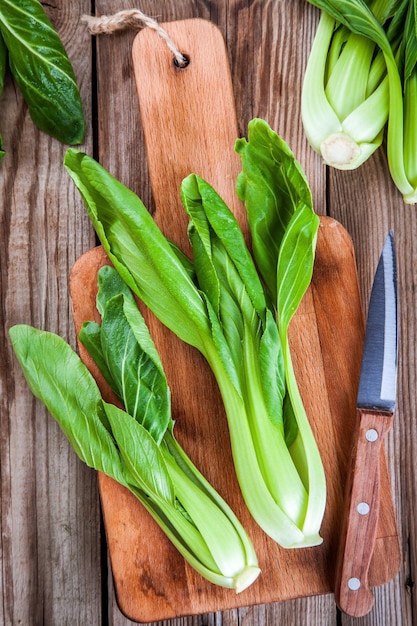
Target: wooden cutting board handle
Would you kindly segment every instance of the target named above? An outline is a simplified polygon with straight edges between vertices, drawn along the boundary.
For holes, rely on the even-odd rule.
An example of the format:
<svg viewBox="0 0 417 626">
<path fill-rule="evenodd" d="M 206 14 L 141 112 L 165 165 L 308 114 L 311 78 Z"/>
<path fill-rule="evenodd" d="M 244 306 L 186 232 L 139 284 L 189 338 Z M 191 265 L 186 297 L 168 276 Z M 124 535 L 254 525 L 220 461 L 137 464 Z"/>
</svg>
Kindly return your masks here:
<svg viewBox="0 0 417 626">
<path fill-rule="evenodd" d="M 215 188 L 245 229 L 245 211 L 235 192 L 236 178 L 240 170 L 240 159 L 233 149 L 238 135 L 238 128 L 228 55 L 223 37 L 217 26 L 205 20 L 191 19 L 162 25 L 183 54 L 189 59 L 189 64 L 183 69 L 176 67 L 172 53 L 155 32 L 148 30 L 141 31 L 135 39 L 132 52 L 140 111 L 145 139 L 150 179 L 156 207 L 154 219 L 165 233 L 184 249 L 190 249 L 186 231 L 188 220 L 180 201 L 179 189 L 182 179 L 191 173 L 195 173 L 204 178 Z"/>
</svg>

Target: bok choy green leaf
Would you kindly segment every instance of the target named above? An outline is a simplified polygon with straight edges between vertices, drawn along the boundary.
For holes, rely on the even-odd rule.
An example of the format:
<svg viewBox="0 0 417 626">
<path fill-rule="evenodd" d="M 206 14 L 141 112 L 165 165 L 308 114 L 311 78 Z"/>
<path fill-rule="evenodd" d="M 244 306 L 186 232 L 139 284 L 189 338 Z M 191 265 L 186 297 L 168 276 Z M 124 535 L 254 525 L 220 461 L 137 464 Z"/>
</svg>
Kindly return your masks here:
<svg viewBox="0 0 417 626">
<path fill-rule="evenodd" d="M 183 259 L 161 232 L 138 197 L 120 183 L 91 158 L 77 150 L 67 150 L 64 164 L 83 197 L 91 220 L 103 246 L 116 269 L 134 292 L 162 322 L 184 341 L 197 348 L 206 358 L 215 376 L 225 405 L 236 472 L 242 493 L 252 515 L 265 532 L 286 548 L 320 544 L 322 540 L 319 534 L 326 498 L 325 478 L 319 453 L 301 402 L 292 366 L 287 336 L 288 325 L 311 279 L 318 223 L 318 219 L 312 210 L 311 195 L 305 176 L 285 143 L 260 119 L 250 124 L 247 150 L 242 142 L 236 146 L 243 158 L 243 171 L 238 183 L 241 194 L 254 199 L 247 202 L 255 259 L 261 273 L 261 279 L 234 216 L 216 192 L 206 181 L 191 173 L 183 182 L 181 188 L 182 203 L 190 219 L 188 231 L 193 250 L 193 261 Z"/>
<path fill-rule="evenodd" d="M 97 305 L 102 317 L 102 323 L 86 322 L 79 335 L 119 399 L 125 403 L 126 411 L 104 401 L 92 376 L 70 346 L 57 336 L 25 325 L 15 326 L 10 329 L 13 347 L 32 392 L 41 399 L 60 425 L 79 457 L 88 465 L 109 475 L 132 492 L 152 516 L 186 560 L 204 577 L 211 582 L 240 592 L 252 584 L 260 572 L 252 543 L 234 513 L 193 464 L 176 440 L 170 410 L 170 393 L 159 356 L 131 293 L 113 268 L 107 266 L 100 269 Z"/>
<path fill-rule="evenodd" d="M 85 125 L 81 100 L 73 69 L 61 40 L 47 16 L 41 3 L 37 0 L 2 0 L 0 7 L 0 34 L 8 50 L 8 59 L 11 72 L 23 95 L 33 121 L 39 129 L 64 143 L 71 144 L 81 143 L 84 137 Z"/>
</svg>

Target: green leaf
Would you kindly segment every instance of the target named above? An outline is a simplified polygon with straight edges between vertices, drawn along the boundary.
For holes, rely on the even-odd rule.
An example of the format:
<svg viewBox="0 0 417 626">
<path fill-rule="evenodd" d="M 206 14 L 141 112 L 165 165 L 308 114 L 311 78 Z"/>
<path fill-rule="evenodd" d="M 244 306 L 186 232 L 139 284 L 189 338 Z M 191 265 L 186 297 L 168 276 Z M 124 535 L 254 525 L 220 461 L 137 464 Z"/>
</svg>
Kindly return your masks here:
<svg viewBox="0 0 417 626">
<path fill-rule="evenodd" d="M 132 292 L 114 268 L 108 265 L 105 265 L 98 270 L 98 291 L 96 299 L 96 307 L 101 316 L 103 316 L 107 303 L 114 297 L 122 294 L 133 300 Z"/>
<path fill-rule="evenodd" d="M 413 0 L 414 17 L 414 21 L 416 32 L 416 37 L 417 35 L 417 4 L 416 0 Z"/>
<path fill-rule="evenodd" d="M 193 261 L 172 241 L 168 240 L 169 245 L 170 245 L 172 250 L 179 260 L 183 266 L 188 275 L 194 283 L 196 278 L 195 275 L 195 271 Z"/>
<path fill-rule="evenodd" d="M 391 4 L 393 5 L 392 9 L 387 17 L 388 21 L 384 22 L 380 20 L 384 25 L 384 29 L 386 32 L 388 39 L 391 43 L 392 47 L 396 50 L 400 41 L 404 39 L 404 24 L 409 6 L 409 0 L 392 0 Z"/>
<path fill-rule="evenodd" d="M 237 191 L 246 208 L 252 239 L 253 254 L 258 268 L 275 302 L 276 298 L 276 274 L 279 250 L 286 228 L 298 206 L 304 204 L 312 208 L 311 192 L 303 170 L 287 145 L 263 120 L 255 119 L 248 124 L 248 142 L 244 138 L 237 140 L 235 148 L 242 160 L 242 170 L 237 181 Z"/>
<path fill-rule="evenodd" d="M 190 174 L 181 184 L 181 195 L 184 206 L 193 223 L 193 227 L 197 231 L 202 244 L 206 250 L 206 254 L 210 255 L 212 232 L 221 243 L 234 265 L 257 312 L 262 315 L 265 308 L 265 296 L 252 258 L 246 246 L 242 232 L 235 217 L 215 190 L 205 181 L 195 174 Z M 204 270 L 199 272 L 194 258 L 194 263 L 200 285 L 204 277 Z"/>
<path fill-rule="evenodd" d="M 161 361 L 148 329 L 142 315 L 139 310 L 133 295 L 129 288 L 115 269 L 111 266 L 105 265 L 98 271 L 98 282 L 99 288 L 97 296 L 97 307 L 102 316 L 105 311 L 106 306 L 111 299 L 115 296 L 123 295 L 123 304 L 121 314 L 125 316 L 139 345 L 144 352 L 149 355 L 155 366 L 163 376 L 163 369 Z"/>
<path fill-rule="evenodd" d="M 277 285 L 278 289 L 277 302 L 278 319 L 281 332 L 286 334 L 291 319 L 298 307 L 305 292 L 311 281 L 313 269 L 319 218 L 310 208 L 304 205 L 299 208 L 292 218 L 284 235 L 278 259 L 277 274 Z"/>
<path fill-rule="evenodd" d="M 285 444 L 289 450 L 296 439 L 299 431 L 297 421 L 290 397 L 288 393 L 284 396 L 283 407 L 283 416 L 284 426 Z M 303 479 L 304 477 L 300 470 L 299 464 L 297 468 L 301 478 Z M 308 489 L 308 479 L 304 483 Z"/>
<path fill-rule="evenodd" d="M 196 347 L 205 354 L 205 340 L 210 334 L 210 328 L 204 301 L 193 283 L 183 262 L 173 250 L 171 245 L 157 226 L 139 198 L 131 191 L 113 177 L 92 158 L 75 149 L 69 149 L 65 156 L 64 164 L 83 197 L 91 220 L 102 244 L 113 264 L 125 282 L 168 328 L 184 341 Z"/>
<path fill-rule="evenodd" d="M 125 484 L 120 457 L 113 440 L 105 425 L 109 424 L 103 408 L 100 392 L 93 378 L 78 356 L 63 339 L 52 333 L 36 329 L 26 325 L 17 325 L 9 329 L 13 347 L 29 386 L 35 396 L 43 401 L 48 410 L 57 421 L 80 459 L 89 466 L 110 476 L 121 483 Z"/>
<path fill-rule="evenodd" d="M 117 386 L 116 386 L 103 353 L 101 342 L 101 327 L 97 322 L 91 321 L 87 321 L 82 324 L 79 334 L 79 339 L 95 362 L 110 388 L 117 394 Z"/>
<path fill-rule="evenodd" d="M 79 340 L 85 345 L 112 389 L 123 403 L 125 410 L 147 430 L 159 445 L 171 420 L 170 393 L 160 359 L 145 322 L 136 304 L 132 294 L 113 267 L 105 266 L 100 268 L 98 276 L 99 288 L 97 299 L 97 307 L 103 316 L 101 326 L 93 322 L 83 326 Z"/>
<path fill-rule="evenodd" d="M 0 7 L 0 32 L 8 49 L 10 68 L 16 82 L 21 90 L 28 107 L 32 119 L 39 129 L 66 144 L 76 144 L 82 142 L 85 130 L 85 122 L 82 109 L 82 104 L 73 69 L 61 40 L 53 27 L 42 6 L 38 0 L 2 0 Z"/>
<path fill-rule="evenodd" d="M 146 429 L 131 416 L 124 411 L 113 405 L 107 403 L 103 403 L 109 421 L 111 425 L 113 435 L 130 475 L 134 480 L 133 484 L 153 498 L 161 499 L 173 505 L 175 501 L 174 487 L 171 480 L 162 454 L 159 447 Z"/>
<path fill-rule="evenodd" d="M 408 3 L 408 0 L 366 0 L 369 7 L 379 22 L 384 25 L 398 14 L 399 11 L 401 11 L 405 3 Z"/>
<path fill-rule="evenodd" d="M 213 344 L 213 351 L 207 355 L 208 361 L 219 383 L 219 377 L 226 376 L 236 392 L 242 397 L 242 383 L 237 364 L 241 357 L 241 349 L 240 342 L 237 336 L 231 339 L 230 330 L 220 321 L 209 300 L 206 299 L 207 310 L 211 326 L 211 337 Z M 230 319 L 231 325 L 234 325 L 234 320 Z M 235 350 L 230 348 L 234 346 L 238 348 Z M 218 368 L 220 363 L 223 368 Z"/>
<path fill-rule="evenodd" d="M 384 30 L 381 24 L 368 5 L 364 0 L 308 0 L 310 4 L 314 5 L 327 13 L 337 21 L 348 27 L 351 31 L 369 38 L 377 44 L 381 49 L 386 51 L 389 44 Z M 389 8 L 388 13 L 392 10 Z"/>
<path fill-rule="evenodd" d="M 195 175 L 190 175 L 183 182 L 181 188 L 182 201 L 191 221 L 189 229 L 189 235 L 193 250 L 194 265 L 199 286 L 209 303 L 207 307 L 211 321 L 212 337 L 219 355 L 237 392 L 243 397 L 245 385 L 242 366 L 243 358 L 243 337 L 246 331 L 245 327 L 252 328 L 255 338 L 265 315 L 266 305 L 263 288 L 239 226 L 234 216 L 219 196 L 208 183 Z"/>
<path fill-rule="evenodd" d="M 284 362 L 282 348 L 277 326 L 271 311 L 267 312 L 265 330 L 261 338 L 259 349 L 259 358 L 260 378 L 264 397 L 269 416 L 274 424 L 280 427 L 283 433 L 283 401 L 286 389 Z"/>
<path fill-rule="evenodd" d="M 403 83 L 405 84 L 415 70 L 417 63 L 417 39 L 414 2 L 409 5 L 409 9 L 405 20 L 404 41 L 404 62 Z"/>
<path fill-rule="evenodd" d="M 126 411 L 144 427 L 159 444 L 170 421 L 170 399 L 168 387 L 164 374 L 156 367 L 154 362 L 138 343 L 130 325 L 123 311 L 123 295 L 113 297 L 107 304 L 103 316 L 101 330 L 101 342 L 104 356 L 116 384 L 119 396 L 122 400 Z M 142 317 L 140 323 L 145 324 Z"/>
</svg>

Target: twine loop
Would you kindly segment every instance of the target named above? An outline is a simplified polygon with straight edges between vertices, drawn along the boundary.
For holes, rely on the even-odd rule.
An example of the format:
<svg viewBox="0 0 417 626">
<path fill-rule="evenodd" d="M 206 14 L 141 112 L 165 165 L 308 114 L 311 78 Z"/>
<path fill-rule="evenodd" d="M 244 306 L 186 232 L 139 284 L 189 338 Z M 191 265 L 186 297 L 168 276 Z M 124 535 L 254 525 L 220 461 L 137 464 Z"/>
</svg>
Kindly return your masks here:
<svg viewBox="0 0 417 626">
<path fill-rule="evenodd" d="M 154 30 L 164 41 L 174 56 L 174 61 L 177 67 L 183 68 L 188 65 L 188 60 L 186 56 L 182 54 L 167 33 L 154 18 L 148 16 L 138 9 L 126 9 L 118 12 L 110 16 L 103 15 L 99 16 L 82 15 L 81 20 L 86 23 L 90 33 L 94 35 L 105 34 L 109 34 L 129 28 L 140 29 L 144 27 L 148 27 Z"/>
</svg>

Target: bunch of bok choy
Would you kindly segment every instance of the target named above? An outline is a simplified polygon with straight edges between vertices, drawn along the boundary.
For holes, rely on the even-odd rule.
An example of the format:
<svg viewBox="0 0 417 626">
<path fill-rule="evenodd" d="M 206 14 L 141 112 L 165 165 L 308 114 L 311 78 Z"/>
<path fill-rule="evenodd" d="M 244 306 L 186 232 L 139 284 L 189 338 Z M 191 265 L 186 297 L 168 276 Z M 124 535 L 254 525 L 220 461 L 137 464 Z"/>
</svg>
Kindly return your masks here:
<svg viewBox="0 0 417 626">
<path fill-rule="evenodd" d="M 413 79 L 416 57 L 416 30 L 414 2 L 406 0 L 307 0 L 322 10 L 320 19 L 305 73 L 302 94 L 302 119 L 307 138 L 312 146 L 323 158 L 326 164 L 341 169 L 356 169 L 381 145 L 387 126 L 387 159 L 392 179 L 407 203 L 415 203 L 417 199 L 417 181 L 415 161 L 416 135 L 417 137 Z"/>
<path fill-rule="evenodd" d="M 81 330 L 80 338 L 90 352 L 111 388 L 122 402 L 125 410 L 104 401 L 92 376 L 77 355 L 65 341 L 56 335 L 24 325 L 13 326 L 10 330 L 13 347 L 29 385 L 35 396 L 41 399 L 60 425 L 78 455 L 87 465 L 107 474 L 131 491 L 148 511 L 190 565 L 210 582 L 240 592 L 252 584 L 260 572 L 252 543 L 234 513 L 192 463 L 174 437 L 170 405 L 170 392 L 158 354 L 131 292 L 113 268 L 105 265 L 99 272 L 97 307 L 101 315 L 101 324 L 87 322 Z"/>
<path fill-rule="evenodd" d="M 64 164 L 82 195 L 95 230 L 113 265 L 130 288 L 161 321 L 182 340 L 198 349 L 205 357 L 215 375 L 225 406 L 236 473 L 244 499 L 252 515 L 265 532 L 284 547 L 303 547 L 321 544 L 320 529 L 326 502 L 326 485 L 320 455 L 300 397 L 292 365 L 287 333 L 289 323 L 311 279 L 319 220 L 312 208 L 311 194 L 305 176 L 289 148 L 264 121 L 255 119 L 250 122 L 248 140 L 237 140 L 236 149 L 241 156 L 242 170 L 238 182 L 238 192 L 247 208 L 255 258 L 261 273 L 260 277 L 236 219 L 217 193 L 206 181 L 191 173 L 181 184 L 182 202 L 190 220 L 188 232 L 193 251 L 193 261 L 178 252 L 160 230 L 139 198 L 113 177 L 93 159 L 78 150 L 68 149 Z"/>
</svg>

